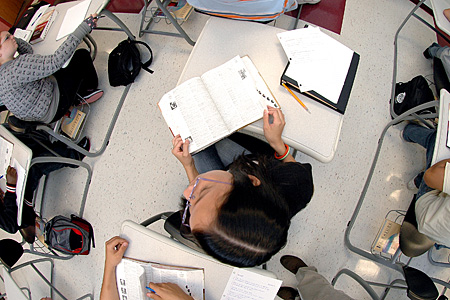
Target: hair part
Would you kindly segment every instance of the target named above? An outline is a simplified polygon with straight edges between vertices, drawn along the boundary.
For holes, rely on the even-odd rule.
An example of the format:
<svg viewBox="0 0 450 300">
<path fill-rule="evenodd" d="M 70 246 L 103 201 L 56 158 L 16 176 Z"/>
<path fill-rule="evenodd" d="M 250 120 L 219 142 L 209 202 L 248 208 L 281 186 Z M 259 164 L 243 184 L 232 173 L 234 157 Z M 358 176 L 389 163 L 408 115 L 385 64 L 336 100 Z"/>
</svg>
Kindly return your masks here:
<svg viewBox="0 0 450 300">
<path fill-rule="evenodd" d="M 230 171 L 234 177 L 234 185 L 227 198 L 220 208 L 216 221 L 210 229 L 196 230 L 192 232 L 200 245 L 208 254 L 225 263 L 240 267 L 252 267 L 266 262 L 286 244 L 290 221 L 288 204 L 275 187 L 268 171 L 269 161 L 261 156 L 252 159 L 242 155 L 230 166 Z M 258 187 L 253 185 L 248 175 L 254 175 L 262 182 Z"/>
</svg>

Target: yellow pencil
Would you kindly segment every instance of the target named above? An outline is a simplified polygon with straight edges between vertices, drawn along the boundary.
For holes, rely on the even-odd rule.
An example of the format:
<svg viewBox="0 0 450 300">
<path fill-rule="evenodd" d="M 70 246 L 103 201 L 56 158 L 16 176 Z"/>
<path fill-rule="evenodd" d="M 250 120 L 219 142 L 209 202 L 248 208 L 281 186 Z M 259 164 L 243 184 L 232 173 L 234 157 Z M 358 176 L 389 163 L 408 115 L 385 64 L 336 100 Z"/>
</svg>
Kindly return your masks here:
<svg viewBox="0 0 450 300">
<path fill-rule="evenodd" d="M 311 114 L 311 113 L 304 103 L 292 92 L 290 88 L 287 87 L 285 83 L 282 83 L 282 86 L 286 88 L 289 92 L 306 111 Z"/>
</svg>

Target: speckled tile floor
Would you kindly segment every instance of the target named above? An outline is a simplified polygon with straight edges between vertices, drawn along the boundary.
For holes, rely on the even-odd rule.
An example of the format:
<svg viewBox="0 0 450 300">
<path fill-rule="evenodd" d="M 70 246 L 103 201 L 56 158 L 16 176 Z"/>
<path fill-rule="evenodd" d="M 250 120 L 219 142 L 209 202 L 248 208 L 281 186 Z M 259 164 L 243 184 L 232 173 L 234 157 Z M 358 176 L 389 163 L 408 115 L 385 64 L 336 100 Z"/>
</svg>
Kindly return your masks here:
<svg viewBox="0 0 450 300">
<path fill-rule="evenodd" d="M 361 60 L 344 121 L 336 155 L 330 163 L 324 164 L 300 153 L 296 157 L 298 161 L 312 163 L 316 193 L 308 207 L 293 218 L 288 243 L 267 265 L 287 285 L 294 285 L 296 279 L 281 267 L 279 259 L 282 254 L 294 254 L 304 259 L 306 263 L 316 266 L 321 274 L 331 281 L 338 270 L 345 267 L 355 271 L 364 278 L 387 283 L 399 276 L 396 272 L 350 253 L 344 246 L 344 232 L 357 202 L 367 176 L 381 131 L 390 119 L 388 104 L 391 90 L 394 34 L 401 22 L 414 5 L 408 0 L 347 0 L 341 36 L 328 33 L 360 54 Z M 127 219 L 140 222 L 155 214 L 177 209 L 179 195 L 187 184 L 183 169 L 170 154 L 171 136 L 156 104 L 163 94 L 175 86 L 192 49 L 183 39 L 158 35 L 145 35 L 142 39 L 152 47 L 154 54 L 153 75 L 142 72 L 128 95 L 105 153 L 99 157 L 85 159 L 94 169 L 84 216 L 94 226 L 97 247 L 86 257 L 76 257 L 68 261 L 55 261 L 56 285 L 70 300 L 91 291 L 98 300 L 101 284 L 104 259 L 104 242 L 120 232 L 120 224 Z M 351 235 L 354 245 L 368 249 L 386 213 L 391 209 L 406 209 L 413 195 L 406 187 L 406 183 L 424 167 L 424 152 L 414 145 L 402 143 L 398 134 L 404 125 L 399 124 L 388 131 L 380 158 L 363 206 Z M 98 44 L 99 53 L 95 62 L 100 78 L 100 85 L 106 92 L 104 99 L 94 104 L 86 132 L 91 137 L 94 149 L 99 147 L 122 89 L 109 87 L 106 71 L 108 53 L 125 37 L 124 33 L 97 31 L 92 34 Z M 433 32 L 414 19 L 409 22 L 399 38 L 399 81 L 407 81 L 419 74 L 428 75 L 432 74 L 430 62 L 423 58 L 422 51 L 437 39 Z M 50 175 L 47 192 L 46 200 L 45 215 L 68 214 L 77 211 L 85 173 L 79 170 L 65 169 Z M 449 270 L 431 266 L 424 255 L 413 260 L 412 265 L 434 276 L 447 281 L 450 274 Z M 208 17 L 195 13 L 183 27 L 196 41 Z M 367 295 L 353 282 L 342 278 L 337 286 L 356 299 L 366 299 Z M 19 278 L 36 290 L 35 300 L 48 294 L 28 272 Z M 137 34 L 139 24 L 139 16 L 119 14 L 120 18 Z M 290 28 L 292 19 L 284 17 L 275 22 L 277 27 Z M 407 299 L 405 291 L 391 291 L 389 299 Z M 421 17 L 431 22 L 431 17 L 420 10 Z M 161 22 L 157 28 L 172 28 Z"/>
</svg>

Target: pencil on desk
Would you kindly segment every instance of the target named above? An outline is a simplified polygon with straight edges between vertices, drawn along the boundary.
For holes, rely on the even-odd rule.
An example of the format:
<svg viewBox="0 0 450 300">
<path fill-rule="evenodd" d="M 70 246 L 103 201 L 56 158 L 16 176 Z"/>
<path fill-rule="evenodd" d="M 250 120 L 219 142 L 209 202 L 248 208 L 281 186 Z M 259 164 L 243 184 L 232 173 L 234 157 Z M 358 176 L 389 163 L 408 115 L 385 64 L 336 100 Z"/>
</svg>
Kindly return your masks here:
<svg viewBox="0 0 450 300">
<path fill-rule="evenodd" d="M 289 92 L 306 111 L 311 114 L 310 110 L 309 110 L 303 102 L 291 91 L 292 90 L 288 88 L 285 83 L 282 83 L 282 86 L 286 88 Z"/>
</svg>

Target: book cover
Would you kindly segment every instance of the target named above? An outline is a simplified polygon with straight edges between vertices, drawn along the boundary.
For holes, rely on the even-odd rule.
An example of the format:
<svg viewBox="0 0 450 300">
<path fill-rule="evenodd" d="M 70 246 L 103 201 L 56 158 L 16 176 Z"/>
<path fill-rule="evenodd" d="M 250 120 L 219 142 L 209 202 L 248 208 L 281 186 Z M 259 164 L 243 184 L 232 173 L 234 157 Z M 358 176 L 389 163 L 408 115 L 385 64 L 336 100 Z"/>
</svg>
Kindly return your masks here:
<svg viewBox="0 0 450 300">
<path fill-rule="evenodd" d="M 86 115 L 84 112 L 77 108 L 73 108 L 69 115 L 64 116 L 61 127 L 61 130 L 69 137 L 73 139 L 76 137 L 85 119 Z"/>
<path fill-rule="evenodd" d="M 57 15 L 57 11 L 55 9 L 51 9 L 44 13 L 39 19 L 30 39 L 30 44 L 35 44 L 44 40 L 47 34 Z"/>
<path fill-rule="evenodd" d="M 393 256 L 399 247 L 399 236 L 401 225 L 392 221 L 385 219 L 372 245 L 372 253 L 377 254 L 388 257 L 389 256 Z"/>
</svg>

